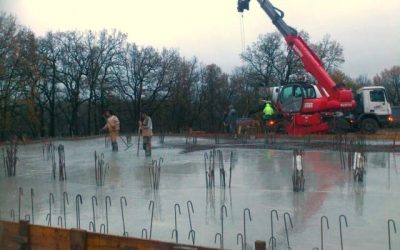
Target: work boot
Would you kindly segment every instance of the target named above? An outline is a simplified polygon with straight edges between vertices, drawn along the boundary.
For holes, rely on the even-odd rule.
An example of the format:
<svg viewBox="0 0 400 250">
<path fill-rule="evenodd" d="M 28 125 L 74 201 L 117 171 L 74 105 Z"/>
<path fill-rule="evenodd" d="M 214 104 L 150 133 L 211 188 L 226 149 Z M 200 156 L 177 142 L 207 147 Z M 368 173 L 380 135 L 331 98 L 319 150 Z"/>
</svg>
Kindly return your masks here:
<svg viewBox="0 0 400 250">
<path fill-rule="evenodd" d="M 112 142 L 112 151 L 114 152 L 118 152 L 118 143 L 116 142 Z"/>
</svg>

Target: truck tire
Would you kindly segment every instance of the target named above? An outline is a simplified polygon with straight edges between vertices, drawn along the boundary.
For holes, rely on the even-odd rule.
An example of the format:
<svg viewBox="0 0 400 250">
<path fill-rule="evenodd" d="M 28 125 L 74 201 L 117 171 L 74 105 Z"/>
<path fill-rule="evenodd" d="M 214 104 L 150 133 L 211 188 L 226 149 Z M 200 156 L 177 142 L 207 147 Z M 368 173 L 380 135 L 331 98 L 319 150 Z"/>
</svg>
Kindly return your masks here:
<svg viewBox="0 0 400 250">
<path fill-rule="evenodd" d="M 372 118 L 366 118 L 361 121 L 361 127 L 360 125 L 361 131 L 361 132 L 369 134 L 373 134 L 376 133 L 379 127 L 379 126 L 376 120 Z"/>
</svg>

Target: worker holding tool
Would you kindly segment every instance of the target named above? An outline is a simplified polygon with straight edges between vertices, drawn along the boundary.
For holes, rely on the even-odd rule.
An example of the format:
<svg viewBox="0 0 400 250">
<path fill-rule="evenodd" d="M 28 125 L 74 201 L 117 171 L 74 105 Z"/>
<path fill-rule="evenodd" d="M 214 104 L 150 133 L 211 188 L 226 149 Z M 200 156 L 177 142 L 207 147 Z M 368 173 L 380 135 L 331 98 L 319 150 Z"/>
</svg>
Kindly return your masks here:
<svg viewBox="0 0 400 250">
<path fill-rule="evenodd" d="M 119 136 L 120 124 L 118 117 L 115 115 L 114 114 L 112 110 L 107 110 L 106 112 L 105 110 L 104 116 L 106 119 L 106 123 L 104 127 L 100 130 L 106 131 L 110 134 L 112 146 L 112 150 L 113 152 L 117 152 L 118 151 L 118 147 L 117 138 Z"/>
<path fill-rule="evenodd" d="M 140 131 L 143 137 L 143 148 L 145 151 L 145 155 L 147 156 L 151 156 L 151 139 L 153 135 L 153 131 L 152 133 L 153 127 L 151 117 L 148 115 L 146 111 L 142 111 L 141 113 L 141 117 L 142 121 L 139 121 L 139 133 Z"/>
</svg>

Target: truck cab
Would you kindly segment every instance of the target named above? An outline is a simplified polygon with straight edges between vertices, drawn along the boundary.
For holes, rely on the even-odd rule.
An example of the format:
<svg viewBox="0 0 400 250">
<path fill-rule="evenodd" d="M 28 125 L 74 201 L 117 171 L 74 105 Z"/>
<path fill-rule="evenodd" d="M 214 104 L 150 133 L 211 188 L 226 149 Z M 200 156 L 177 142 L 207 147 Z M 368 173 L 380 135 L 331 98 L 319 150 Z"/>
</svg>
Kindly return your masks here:
<svg viewBox="0 0 400 250">
<path fill-rule="evenodd" d="M 354 123 L 357 128 L 363 132 L 368 133 L 375 133 L 379 127 L 383 127 L 388 125 L 393 119 L 391 115 L 392 115 L 392 111 L 390 103 L 387 100 L 385 88 L 381 86 L 366 86 L 368 87 L 363 87 L 357 90 L 355 98 L 357 105 L 355 109 L 352 113 L 354 114 Z"/>
</svg>

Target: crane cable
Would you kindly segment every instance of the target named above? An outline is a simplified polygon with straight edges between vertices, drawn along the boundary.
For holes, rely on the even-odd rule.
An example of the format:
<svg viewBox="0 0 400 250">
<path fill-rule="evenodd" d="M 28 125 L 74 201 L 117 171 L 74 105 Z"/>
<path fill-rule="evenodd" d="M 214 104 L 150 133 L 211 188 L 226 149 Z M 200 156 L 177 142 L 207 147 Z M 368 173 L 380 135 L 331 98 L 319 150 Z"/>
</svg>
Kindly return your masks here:
<svg viewBox="0 0 400 250">
<path fill-rule="evenodd" d="M 241 40 L 242 52 L 246 51 L 245 50 L 245 35 L 244 24 L 243 13 L 240 13 L 240 24 Z"/>
</svg>

